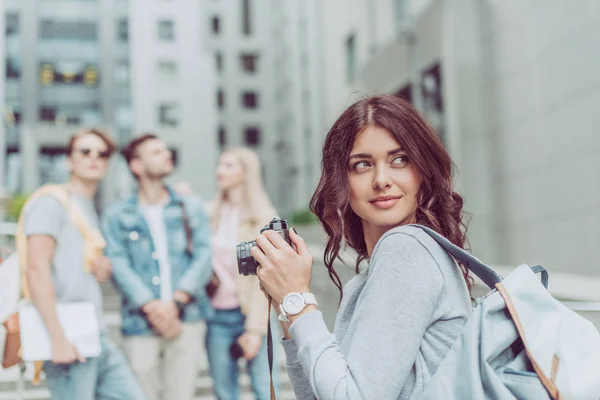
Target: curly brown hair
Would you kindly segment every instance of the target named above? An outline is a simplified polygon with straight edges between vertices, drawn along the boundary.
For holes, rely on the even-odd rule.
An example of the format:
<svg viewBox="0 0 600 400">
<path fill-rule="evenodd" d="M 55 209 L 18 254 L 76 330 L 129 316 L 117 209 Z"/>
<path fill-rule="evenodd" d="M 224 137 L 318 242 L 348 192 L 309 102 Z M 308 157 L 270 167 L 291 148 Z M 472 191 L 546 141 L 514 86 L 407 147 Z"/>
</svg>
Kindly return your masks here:
<svg viewBox="0 0 600 400">
<path fill-rule="evenodd" d="M 399 97 L 388 95 L 378 95 L 361 100 L 350 106 L 332 126 L 325 140 L 322 155 L 322 173 L 319 183 L 310 203 L 311 210 L 317 217 L 328 236 L 324 257 L 324 262 L 330 277 L 342 295 L 342 284 L 333 264 L 339 256 L 343 240 L 351 248 L 357 252 L 356 273 L 361 262 L 369 257 L 360 219 L 350 207 L 347 164 L 356 136 L 369 126 L 381 127 L 391 132 L 419 171 L 422 180 L 419 189 L 416 216 L 416 223 L 427 226 L 444 236 L 457 246 L 464 249 L 466 244 L 467 216 L 463 209 L 463 198 L 453 190 L 454 164 L 435 131 L 412 105 Z M 472 280 L 466 267 L 459 264 L 468 287 L 471 291 Z"/>
</svg>

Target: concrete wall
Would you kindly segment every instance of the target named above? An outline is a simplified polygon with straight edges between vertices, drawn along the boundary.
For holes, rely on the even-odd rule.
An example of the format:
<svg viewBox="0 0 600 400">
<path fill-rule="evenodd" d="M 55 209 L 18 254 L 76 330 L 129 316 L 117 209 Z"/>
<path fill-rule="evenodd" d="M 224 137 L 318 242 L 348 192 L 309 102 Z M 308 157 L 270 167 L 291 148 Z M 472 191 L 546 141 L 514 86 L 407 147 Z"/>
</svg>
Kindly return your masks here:
<svg viewBox="0 0 600 400">
<path fill-rule="evenodd" d="M 487 42 L 494 66 L 488 79 L 494 83 L 489 94 L 496 99 L 492 132 L 497 160 L 494 174 L 495 196 L 499 199 L 498 218 L 505 247 L 500 261 L 506 264 L 526 262 L 564 271 L 600 275 L 600 262 L 597 256 L 597 241 L 600 236 L 600 182 L 596 176 L 600 158 L 600 137 L 597 132 L 597 117 L 600 106 L 600 57 L 597 50 L 600 36 L 600 3 L 593 0 L 582 0 L 576 2 L 554 1 L 546 2 L 486 1 L 490 16 Z"/>
</svg>

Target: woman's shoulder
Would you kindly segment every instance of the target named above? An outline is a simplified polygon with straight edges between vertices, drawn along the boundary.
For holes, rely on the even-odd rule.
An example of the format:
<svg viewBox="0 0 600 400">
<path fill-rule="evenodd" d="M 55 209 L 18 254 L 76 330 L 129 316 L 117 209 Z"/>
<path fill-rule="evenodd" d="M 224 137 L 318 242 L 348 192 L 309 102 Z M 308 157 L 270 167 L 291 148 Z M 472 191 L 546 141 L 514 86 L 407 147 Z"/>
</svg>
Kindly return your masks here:
<svg viewBox="0 0 600 400">
<path fill-rule="evenodd" d="M 423 230 L 415 226 L 404 225 L 396 227 L 388 231 L 380 238 L 375 247 L 373 252 L 373 256 L 377 255 L 380 253 L 386 253 L 390 252 L 395 253 L 406 253 L 406 247 L 413 248 L 417 251 L 420 250 L 426 250 L 431 253 L 436 252 L 440 250 L 445 252 L 438 243 Z"/>
<path fill-rule="evenodd" d="M 404 260 L 402 264 L 409 268 L 409 265 L 419 264 L 419 269 L 422 273 L 439 277 L 442 281 L 448 273 L 453 273 L 458 269 L 452 257 L 430 236 L 423 230 L 414 226 L 399 226 L 385 233 L 378 241 L 373 251 L 371 259 L 371 264 L 377 264 L 379 260 L 385 259 L 398 260 Z"/>
</svg>

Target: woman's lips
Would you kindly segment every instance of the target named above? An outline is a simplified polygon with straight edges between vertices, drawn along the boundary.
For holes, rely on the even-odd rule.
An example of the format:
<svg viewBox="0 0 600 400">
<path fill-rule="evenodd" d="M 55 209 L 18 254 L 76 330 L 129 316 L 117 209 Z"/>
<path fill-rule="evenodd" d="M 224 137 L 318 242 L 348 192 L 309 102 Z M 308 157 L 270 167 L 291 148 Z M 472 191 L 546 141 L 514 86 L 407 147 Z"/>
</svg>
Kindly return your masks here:
<svg viewBox="0 0 600 400">
<path fill-rule="evenodd" d="M 377 198 L 369 202 L 374 205 L 376 207 L 382 209 L 388 209 L 392 207 L 397 204 L 401 197 L 393 196 L 389 196 L 387 197 Z"/>
</svg>

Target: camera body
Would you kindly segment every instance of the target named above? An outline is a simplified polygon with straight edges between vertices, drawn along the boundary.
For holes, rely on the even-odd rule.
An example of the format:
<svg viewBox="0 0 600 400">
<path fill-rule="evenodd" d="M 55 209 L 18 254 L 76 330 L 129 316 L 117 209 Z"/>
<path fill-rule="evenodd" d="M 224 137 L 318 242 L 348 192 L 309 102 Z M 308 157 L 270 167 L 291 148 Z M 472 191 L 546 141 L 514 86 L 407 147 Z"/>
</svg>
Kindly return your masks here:
<svg viewBox="0 0 600 400">
<path fill-rule="evenodd" d="M 251 249 L 256 245 L 256 241 L 249 241 L 247 242 L 243 242 L 237 245 L 236 248 L 238 268 L 239 274 L 244 276 L 255 275 L 259 264 L 250 253 Z M 272 230 L 278 233 L 288 244 L 292 245 L 289 235 L 288 222 L 275 216 L 268 225 L 264 226 L 260 231 L 261 233 L 267 230 Z"/>
</svg>

